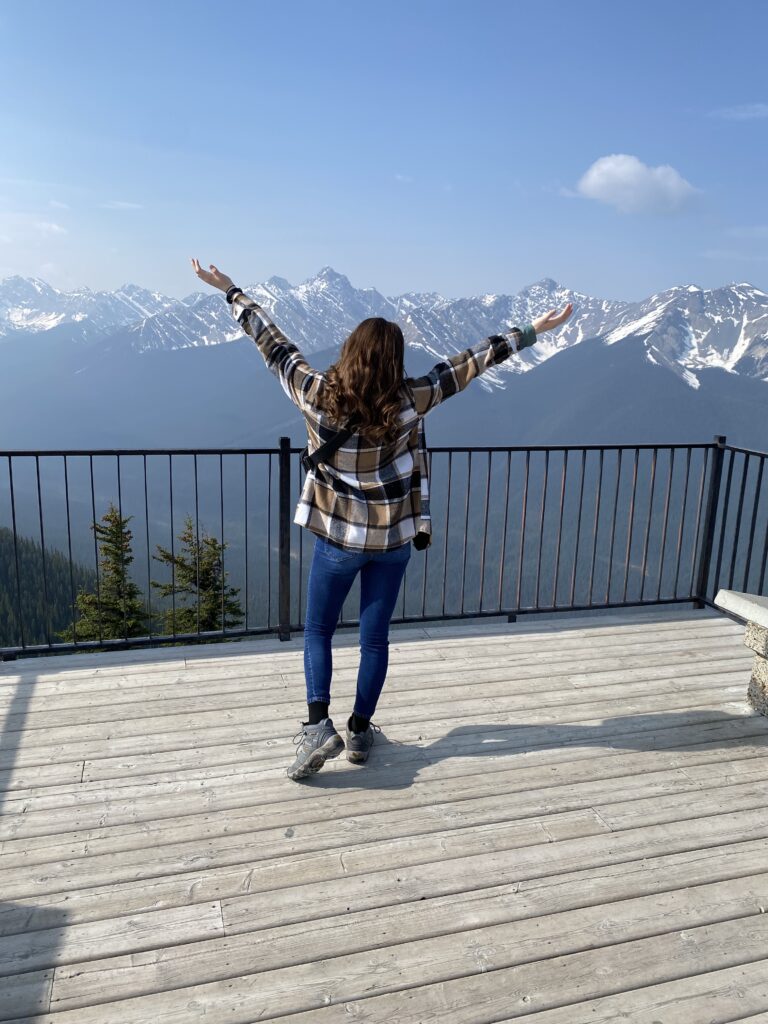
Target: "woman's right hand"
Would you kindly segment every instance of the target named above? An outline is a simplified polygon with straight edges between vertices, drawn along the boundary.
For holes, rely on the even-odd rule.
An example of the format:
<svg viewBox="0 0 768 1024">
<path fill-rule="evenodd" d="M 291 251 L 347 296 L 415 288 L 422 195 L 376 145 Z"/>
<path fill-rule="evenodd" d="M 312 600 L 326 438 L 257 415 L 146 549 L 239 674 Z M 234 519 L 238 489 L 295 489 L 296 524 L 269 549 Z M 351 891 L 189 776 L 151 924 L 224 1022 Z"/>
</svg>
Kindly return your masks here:
<svg viewBox="0 0 768 1024">
<path fill-rule="evenodd" d="M 570 302 L 566 304 L 562 313 L 557 313 L 557 309 L 552 309 L 542 316 L 532 321 L 534 327 L 537 335 L 549 330 L 551 330 L 559 326 L 569 318 L 573 310 L 573 303 Z"/>
</svg>

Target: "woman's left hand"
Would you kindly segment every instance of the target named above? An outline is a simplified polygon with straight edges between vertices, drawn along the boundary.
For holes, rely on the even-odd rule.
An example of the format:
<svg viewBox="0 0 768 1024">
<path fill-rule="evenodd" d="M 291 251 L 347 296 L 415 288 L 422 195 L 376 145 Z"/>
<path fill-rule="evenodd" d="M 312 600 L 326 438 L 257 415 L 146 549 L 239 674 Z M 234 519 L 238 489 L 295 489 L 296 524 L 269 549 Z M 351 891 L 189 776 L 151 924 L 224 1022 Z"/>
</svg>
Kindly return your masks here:
<svg viewBox="0 0 768 1024">
<path fill-rule="evenodd" d="M 191 262 L 197 276 L 206 283 L 225 292 L 233 285 L 233 281 L 226 275 L 221 273 L 212 263 L 208 271 L 204 270 L 197 259 L 192 258 Z"/>
</svg>

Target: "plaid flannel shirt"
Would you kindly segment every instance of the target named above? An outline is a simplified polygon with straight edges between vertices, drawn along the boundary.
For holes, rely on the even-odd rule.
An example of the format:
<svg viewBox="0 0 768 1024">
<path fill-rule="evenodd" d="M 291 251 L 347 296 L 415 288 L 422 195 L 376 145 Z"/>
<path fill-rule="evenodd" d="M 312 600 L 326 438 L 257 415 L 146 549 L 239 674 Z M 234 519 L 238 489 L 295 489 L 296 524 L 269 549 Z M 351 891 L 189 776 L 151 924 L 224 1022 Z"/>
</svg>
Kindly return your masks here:
<svg viewBox="0 0 768 1024">
<path fill-rule="evenodd" d="M 357 431 L 330 458 L 306 474 L 293 521 L 333 544 L 357 551 L 383 551 L 402 545 L 420 531 L 431 532 L 427 454 L 424 439 L 423 418 L 440 403 L 460 392 L 476 377 L 537 340 L 533 323 L 488 337 L 448 359 L 439 361 L 427 375 L 403 378 L 399 433 L 395 443 L 387 445 L 370 443 Z M 240 291 L 233 296 L 232 313 L 245 332 L 254 340 L 269 370 L 276 376 L 286 394 L 303 413 L 307 429 L 309 453 L 314 452 L 340 429 L 317 404 L 326 380 L 325 372 L 310 367 L 295 344 L 289 341 L 260 305 Z"/>
</svg>

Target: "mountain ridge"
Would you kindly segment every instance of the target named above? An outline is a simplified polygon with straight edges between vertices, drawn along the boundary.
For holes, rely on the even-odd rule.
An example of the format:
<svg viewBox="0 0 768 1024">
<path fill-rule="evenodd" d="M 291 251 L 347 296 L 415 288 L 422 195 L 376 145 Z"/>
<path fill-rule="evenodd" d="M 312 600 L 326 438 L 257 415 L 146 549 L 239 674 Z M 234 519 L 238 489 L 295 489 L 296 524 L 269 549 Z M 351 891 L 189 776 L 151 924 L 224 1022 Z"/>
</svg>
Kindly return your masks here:
<svg viewBox="0 0 768 1024">
<path fill-rule="evenodd" d="M 355 288 L 347 276 L 328 265 L 296 286 L 278 275 L 246 288 L 306 354 L 339 346 L 358 321 L 373 315 L 400 321 L 408 346 L 436 359 L 445 358 L 488 336 L 528 322 L 552 308 L 573 302 L 573 316 L 558 329 L 541 336 L 534 347 L 483 375 L 481 386 L 487 389 L 505 388 L 509 374 L 527 373 L 567 349 L 593 337 L 609 346 L 631 337 L 642 339 L 648 361 L 673 373 L 694 389 L 700 386 L 699 372 L 715 367 L 736 374 L 768 381 L 768 294 L 745 281 L 706 290 L 694 284 L 677 285 L 637 302 L 603 299 L 572 290 L 545 276 L 516 292 L 451 298 L 432 292 L 410 292 L 388 297 L 374 288 Z M 127 283 L 114 291 L 59 291 L 42 280 L 15 275 L 0 281 L 0 341 L 12 339 L 23 333 L 41 334 L 56 328 L 63 345 L 68 336 L 79 343 L 78 359 L 108 359 L 127 350 L 137 353 L 226 344 L 244 337 L 219 293 L 194 292 L 180 300 Z"/>
</svg>

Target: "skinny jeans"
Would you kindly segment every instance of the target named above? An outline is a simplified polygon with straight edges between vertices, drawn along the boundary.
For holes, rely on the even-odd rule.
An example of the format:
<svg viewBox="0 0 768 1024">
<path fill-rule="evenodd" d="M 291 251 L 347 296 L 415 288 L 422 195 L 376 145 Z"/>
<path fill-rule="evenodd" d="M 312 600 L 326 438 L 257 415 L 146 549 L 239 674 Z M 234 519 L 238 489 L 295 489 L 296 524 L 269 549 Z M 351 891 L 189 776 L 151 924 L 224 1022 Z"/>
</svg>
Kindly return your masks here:
<svg viewBox="0 0 768 1024">
<path fill-rule="evenodd" d="M 354 711 L 358 716 L 369 719 L 373 716 L 386 676 L 388 665 L 389 627 L 412 546 L 410 540 L 395 548 L 380 552 L 362 552 L 342 548 L 315 534 L 315 543 L 308 582 L 304 639 L 304 663 L 308 703 L 319 701 L 330 703 L 332 668 L 332 642 L 343 603 L 356 577 L 360 572 L 360 657 Z"/>
</svg>

